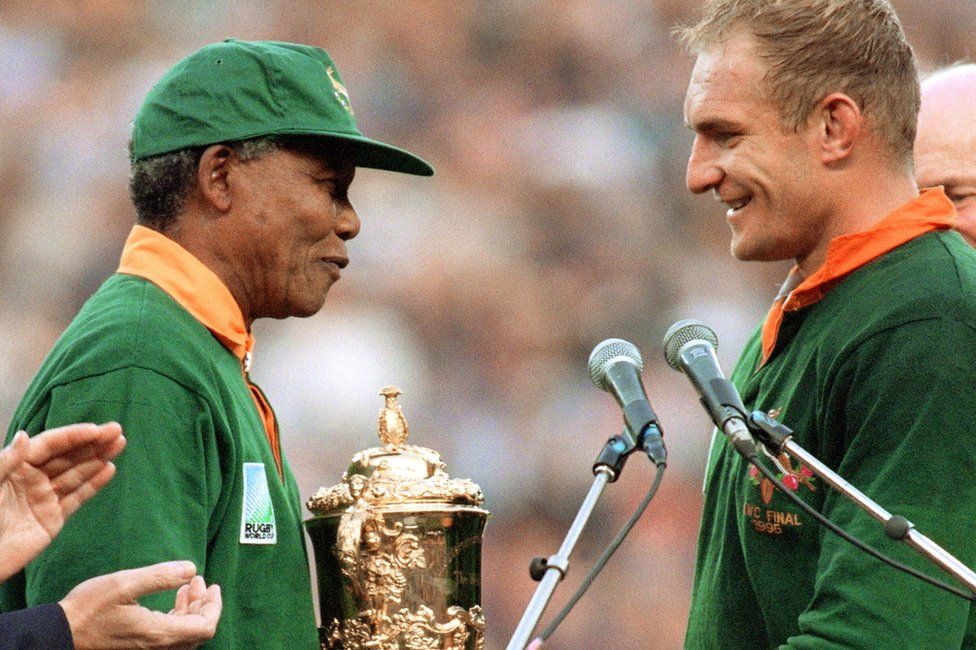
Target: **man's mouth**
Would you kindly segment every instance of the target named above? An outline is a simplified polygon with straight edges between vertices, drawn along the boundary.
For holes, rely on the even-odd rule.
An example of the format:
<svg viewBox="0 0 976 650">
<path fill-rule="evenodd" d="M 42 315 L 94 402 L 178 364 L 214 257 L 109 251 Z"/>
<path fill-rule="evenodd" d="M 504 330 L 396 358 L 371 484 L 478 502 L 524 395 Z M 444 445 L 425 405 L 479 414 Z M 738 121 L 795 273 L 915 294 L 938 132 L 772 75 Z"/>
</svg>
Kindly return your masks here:
<svg viewBox="0 0 976 650">
<path fill-rule="evenodd" d="M 348 265 L 348 258 L 339 256 L 332 256 L 334 257 L 321 258 L 320 261 L 328 268 L 333 281 L 338 281 L 341 275 L 340 270 Z"/>
<path fill-rule="evenodd" d="M 752 196 L 724 202 L 729 206 L 727 213 L 727 217 L 730 218 L 747 206 L 751 202 Z"/>
</svg>

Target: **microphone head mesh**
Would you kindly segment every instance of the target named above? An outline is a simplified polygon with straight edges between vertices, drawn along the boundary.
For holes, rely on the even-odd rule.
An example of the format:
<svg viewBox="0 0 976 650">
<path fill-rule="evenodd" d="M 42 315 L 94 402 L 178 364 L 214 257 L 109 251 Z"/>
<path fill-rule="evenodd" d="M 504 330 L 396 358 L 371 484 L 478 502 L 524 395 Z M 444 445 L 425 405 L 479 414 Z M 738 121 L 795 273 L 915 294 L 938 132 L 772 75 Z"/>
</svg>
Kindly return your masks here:
<svg viewBox="0 0 976 650">
<path fill-rule="evenodd" d="M 622 357 L 626 358 L 636 366 L 639 373 L 643 368 L 642 358 L 636 346 L 626 340 L 611 338 L 600 343 L 592 350 L 588 363 L 588 367 L 592 381 L 599 388 L 605 391 L 609 388 L 606 381 L 606 371 L 609 364 L 612 360 Z"/>
<path fill-rule="evenodd" d="M 674 323 L 665 334 L 663 345 L 664 356 L 669 366 L 677 370 L 681 371 L 679 352 L 686 343 L 693 340 L 704 340 L 717 349 L 718 341 L 714 331 L 696 319 L 686 319 Z"/>
</svg>

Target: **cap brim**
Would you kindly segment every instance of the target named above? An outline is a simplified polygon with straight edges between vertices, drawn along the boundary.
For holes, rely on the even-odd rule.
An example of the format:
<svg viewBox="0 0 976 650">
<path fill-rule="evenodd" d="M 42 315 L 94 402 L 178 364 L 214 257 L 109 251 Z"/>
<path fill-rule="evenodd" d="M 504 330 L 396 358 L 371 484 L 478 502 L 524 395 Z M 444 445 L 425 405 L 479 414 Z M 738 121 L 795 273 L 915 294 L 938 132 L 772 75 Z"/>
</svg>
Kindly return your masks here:
<svg viewBox="0 0 976 650">
<path fill-rule="evenodd" d="M 350 144 L 350 149 L 355 159 L 356 166 L 423 176 L 431 176 L 435 173 L 433 167 L 423 159 L 411 153 L 397 147 L 361 136 L 342 134 L 331 134 L 323 137 L 342 141 Z"/>
</svg>

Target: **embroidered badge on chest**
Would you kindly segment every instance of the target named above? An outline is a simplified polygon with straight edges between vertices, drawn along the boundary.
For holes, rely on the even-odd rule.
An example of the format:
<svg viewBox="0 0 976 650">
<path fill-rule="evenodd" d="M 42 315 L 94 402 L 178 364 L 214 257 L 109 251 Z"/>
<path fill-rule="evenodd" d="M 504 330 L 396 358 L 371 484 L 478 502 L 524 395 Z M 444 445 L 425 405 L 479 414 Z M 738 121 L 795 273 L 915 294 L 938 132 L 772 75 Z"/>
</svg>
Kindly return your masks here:
<svg viewBox="0 0 976 650">
<path fill-rule="evenodd" d="M 757 532 L 779 535 L 789 528 L 798 528 L 803 526 L 798 514 L 794 512 L 774 510 L 766 507 L 771 503 L 775 490 L 773 483 L 763 476 L 754 465 L 750 465 L 748 475 L 751 485 L 759 488 L 761 505 L 745 502 L 743 513 Z M 785 454 L 776 457 L 763 450 L 764 454 L 770 459 L 779 471 L 778 477 L 787 489 L 795 492 L 802 486 L 812 492 L 816 492 L 815 479 L 812 471 L 805 466 L 794 468 L 789 457 Z"/>
<path fill-rule="evenodd" d="M 243 475 L 244 481 L 240 543 L 245 544 L 276 544 L 276 532 L 275 517 L 264 463 L 243 463 Z"/>
</svg>

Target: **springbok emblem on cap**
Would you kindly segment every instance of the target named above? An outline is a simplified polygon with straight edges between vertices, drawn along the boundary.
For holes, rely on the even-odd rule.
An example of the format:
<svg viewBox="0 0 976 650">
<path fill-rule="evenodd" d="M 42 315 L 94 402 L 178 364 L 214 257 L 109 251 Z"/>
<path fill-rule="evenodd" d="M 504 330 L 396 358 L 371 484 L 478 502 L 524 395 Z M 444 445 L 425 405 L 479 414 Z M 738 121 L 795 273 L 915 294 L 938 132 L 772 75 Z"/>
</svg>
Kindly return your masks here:
<svg viewBox="0 0 976 650">
<path fill-rule="evenodd" d="M 332 66 L 327 66 L 326 71 L 332 85 L 336 99 L 340 102 L 350 115 L 353 115 L 353 111 L 351 105 L 348 92 L 344 85 L 337 79 L 335 71 Z"/>
</svg>

